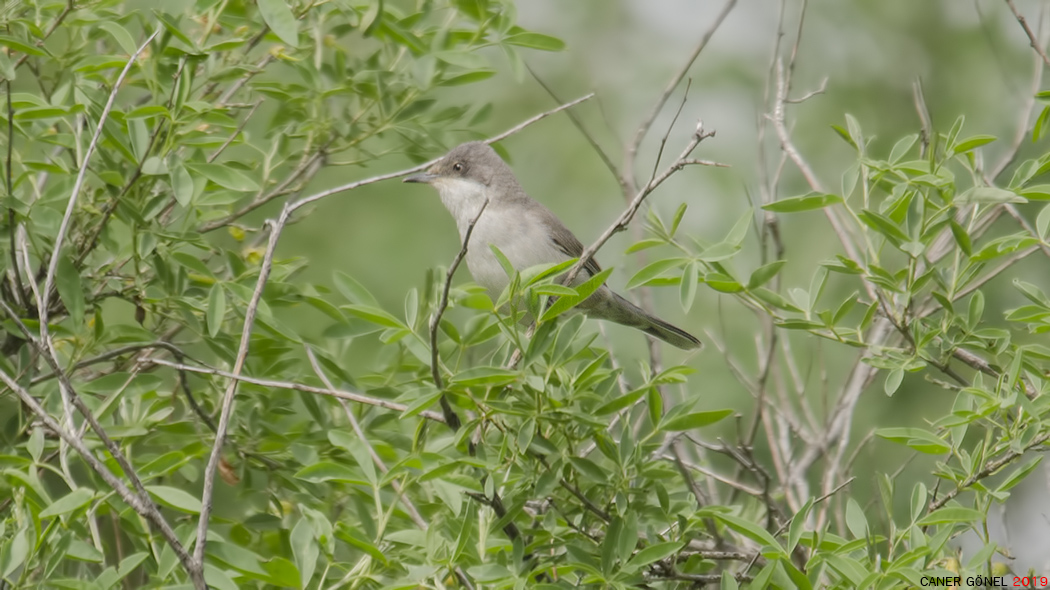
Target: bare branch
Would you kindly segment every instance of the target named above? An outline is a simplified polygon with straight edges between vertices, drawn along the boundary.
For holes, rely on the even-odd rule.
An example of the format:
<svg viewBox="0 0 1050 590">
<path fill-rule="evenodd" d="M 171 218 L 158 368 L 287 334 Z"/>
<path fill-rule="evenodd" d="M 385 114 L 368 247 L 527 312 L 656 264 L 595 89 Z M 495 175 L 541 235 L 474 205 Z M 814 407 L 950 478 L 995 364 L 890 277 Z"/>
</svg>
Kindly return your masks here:
<svg viewBox="0 0 1050 590">
<path fill-rule="evenodd" d="M 1044 66 L 1039 55 L 1033 55 L 1033 68 L 1032 81 L 1017 123 L 1017 128 L 1011 141 L 1009 149 L 989 172 L 989 178 L 993 180 L 999 177 L 1015 159 L 1028 133 L 1028 123 L 1031 117 L 1036 99 L 1036 95 L 1040 89 L 1043 76 Z"/>
<path fill-rule="evenodd" d="M 1029 40 L 1032 47 L 1042 60 L 1045 65 L 1050 67 L 1050 58 L 1047 54 L 1038 40 L 1037 36 L 1028 24 L 1024 16 L 1020 14 L 1013 0 L 1005 0 L 1007 5 L 1023 29 Z"/>
<path fill-rule="evenodd" d="M 697 126 L 690 141 L 677 159 L 660 174 L 655 176 L 639 191 L 614 223 L 605 230 L 596 241 L 585 249 L 574 266 L 567 273 L 563 283 L 570 285 L 582 269 L 594 256 L 597 252 L 613 235 L 626 229 L 646 198 L 650 194 L 668 178 L 685 166 L 688 157 L 704 139 L 713 136 L 714 132 L 705 132 L 701 121 Z"/>
<path fill-rule="evenodd" d="M 438 307 L 431 317 L 429 324 L 429 331 L 431 351 L 431 372 L 436 387 L 441 391 L 445 388 L 440 374 L 439 361 L 439 353 L 437 343 L 440 320 L 447 308 L 452 278 L 467 253 L 469 242 L 475 226 L 489 204 L 487 198 L 482 204 L 478 212 L 469 223 L 466 229 L 461 248 L 453 260 L 447 271 Z M 442 394 L 441 405 L 446 424 L 454 431 L 458 430 L 461 424 L 459 417 L 452 408 L 444 394 Z"/>
<path fill-rule="evenodd" d="M 685 76 L 707 44 L 736 4 L 737 0 L 728 0 L 709 28 L 702 35 L 700 41 L 688 58 L 683 66 L 671 79 L 649 113 L 639 126 L 632 141 L 628 146 L 625 155 L 624 173 L 631 174 L 633 170 L 635 157 L 645 136 L 650 129 L 669 98 Z"/>
<path fill-rule="evenodd" d="M 130 57 L 113 85 L 89 145 L 80 164 L 80 168 L 73 187 L 56 237 L 45 277 L 44 288 L 41 294 L 42 302 L 40 313 L 40 328 L 43 341 L 49 340 L 47 332 L 48 309 L 51 291 L 54 287 L 54 283 L 58 262 L 61 256 L 61 248 L 69 228 L 76 205 L 78 196 L 83 185 L 89 166 L 90 159 L 96 148 L 105 123 L 112 108 L 121 85 L 139 55 L 161 31 L 158 27 L 137 49 Z"/>
<path fill-rule="evenodd" d="M 926 154 L 931 144 L 934 131 L 930 114 L 925 99 L 921 78 L 917 77 L 913 82 L 913 101 L 920 123 L 920 140 L 921 144 L 920 157 L 926 157 Z"/>
<path fill-rule="evenodd" d="M 507 130 L 488 139 L 484 140 L 485 144 L 490 144 L 498 142 L 549 116 L 570 108 L 594 97 L 596 95 L 592 92 L 548 111 L 541 113 L 530 118 Z M 414 171 L 421 170 L 422 167 L 412 170 Z"/>
<path fill-rule="evenodd" d="M 13 290 L 17 304 L 21 306 L 27 306 L 28 294 L 23 284 L 17 258 L 16 239 L 16 230 L 17 222 L 14 207 L 8 206 L 8 226 L 10 245 L 11 266 L 10 271 L 13 277 Z M 6 80 L 7 106 L 7 149 L 5 165 L 5 175 L 6 193 L 9 199 L 14 199 L 12 169 L 14 138 L 14 113 L 11 92 L 11 80 Z"/>
<path fill-rule="evenodd" d="M 206 162 L 211 163 L 239 136 L 251 118 L 263 101 L 263 99 L 260 99 L 253 104 L 248 112 L 240 123 L 237 128 L 221 146 L 206 159 Z"/>
<path fill-rule="evenodd" d="M 939 499 L 931 501 L 927 512 L 932 512 L 944 506 L 952 499 L 967 488 L 985 478 L 995 473 L 999 470 L 1020 457 L 1026 452 L 1042 445 L 1050 440 L 1050 432 L 1044 432 L 1036 437 L 1022 449 L 1016 450 L 1011 450 L 1001 457 L 987 462 L 980 471 L 968 477 L 955 488 L 947 493 Z"/>
</svg>

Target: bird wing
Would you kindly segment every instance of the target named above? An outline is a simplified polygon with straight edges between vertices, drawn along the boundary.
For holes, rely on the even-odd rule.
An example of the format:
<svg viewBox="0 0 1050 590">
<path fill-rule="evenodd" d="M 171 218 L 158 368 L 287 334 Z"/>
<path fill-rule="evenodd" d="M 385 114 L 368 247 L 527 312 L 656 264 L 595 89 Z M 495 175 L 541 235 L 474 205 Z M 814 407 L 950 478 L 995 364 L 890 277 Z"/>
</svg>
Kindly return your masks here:
<svg viewBox="0 0 1050 590">
<path fill-rule="evenodd" d="M 541 220 L 546 227 L 553 243 L 556 248 L 571 258 L 578 258 L 583 254 L 585 247 L 572 233 L 569 229 L 548 210 L 544 210 Z M 593 257 L 584 264 L 584 268 L 591 277 L 601 272 L 600 264 Z"/>
</svg>

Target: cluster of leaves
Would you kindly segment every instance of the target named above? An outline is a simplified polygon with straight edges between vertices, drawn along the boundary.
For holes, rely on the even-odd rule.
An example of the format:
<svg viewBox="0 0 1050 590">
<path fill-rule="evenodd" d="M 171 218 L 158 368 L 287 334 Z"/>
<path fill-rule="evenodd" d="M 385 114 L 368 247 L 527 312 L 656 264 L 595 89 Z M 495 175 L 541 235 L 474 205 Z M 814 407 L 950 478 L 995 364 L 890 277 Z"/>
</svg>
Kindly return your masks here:
<svg viewBox="0 0 1050 590">
<path fill-rule="evenodd" d="M 211 445 L 222 378 L 201 377 L 150 363 L 153 356 L 206 367 L 229 367 L 260 263 L 259 232 L 246 221 L 254 210 L 299 194 L 322 166 L 352 166 L 370 162 L 389 152 L 420 160 L 443 150 L 451 131 L 482 121 L 492 109 L 483 104 L 442 106 L 433 97 L 436 88 L 474 83 L 494 75 L 478 50 L 497 46 L 513 61 L 521 49 L 560 50 L 560 41 L 516 26 L 512 4 L 477 0 L 409 6 L 380 2 L 201 1 L 134 11 L 122 2 L 14 2 L 0 8 L 0 156 L 3 181 L 0 185 L 0 296 L 13 313 L 2 318 L 0 368 L 120 473 L 75 412 L 67 425 L 60 390 L 39 338 L 42 301 L 58 361 L 75 391 L 124 453 L 184 544 L 191 547 L 204 463 Z M 344 575 L 352 566 L 317 569 L 317 552 L 351 563 L 384 537 L 387 504 L 364 503 L 362 521 L 340 522 L 336 505 L 316 485 L 324 476 L 295 473 L 346 452 L 346 416 L 311 395 L 247 384 L 239 393 L 240 405 L 221 473 L 229 485 L 218 492 L 204 572 L 212 588 L 268 585 L 295 588 Z M 121 584 L 158 588 L 188 578 L 164 540 L 5 387 L 0 395 L 0 586 L 109 588 Z M 342 327 L 352 324 L 333 293 L 293 280 L 302 260 L 278 260 L 258 314 L 247 374 L 292 382 L 309 374 L 298 327 L 280 319 L 283 307 L 313 305 Z M 368 426 L 402 440 L 411 423 L 375 415 Z M 335 338 L 317 344 L 324 366 L 334 369 L 346 343 Z M 55 291 L 41 297 L 47 265 L 56 259 Z M 120 89 L 112 86 L 136 52 Z M 69 230 L 56 246 L 65 217 Z M 89 151 L 97 128 L 97 149 Z"/>
<path fill-rule="evenodd" d="M 814 193 L 768 202 L 762 209 L 782 215 L 834 208 L 847 214 L 840 235 L 849 250 L 817 264 L 808 288 L 768 289 L 786 262 L 782 257 L 741 276 L 731 270 L 731 261 L 742 252 L 754 215 L 749 211 L 721 242 L 711 244 L 679 235 L 677 230 L 686 208 L 680 207 L 670 224 L 651 213 L 649 223 L 652 236 L 631 248 L 673 247 L 676 256 L 662 256 L 632 276 L 628 286 L 679 286 L 683 309 L 690 309 L 698 283 L 728 295 L 781 330 L 797 331 L 866 351 L 862 362 L 885 373 L 883 392 L 893 396 L 907 373 L 921 373 L 956 395 L 950 414 L 929 421 L 929 427 L 890 427 L 874 431 L 878 437 L 938 458 L 933 473 L 940 481 L 932 494 L 923 481 L 911 488 L 908 515 L 895 515 L 895 478 L 882 473 L 876 478 L 883 507 L 879 531 L 852 497 L 844 501 L 838 530 L 847 529 L 854 541 L 818 530 L 819 547 L 804 567 L 811 582 L 824 575 L 844 587 L 892 587 L 902 583 L 919 586 L 921 575 L 936 575 L 936 567 L 948 567 L 943 575 L 1002 575 L 1005 561 L 992 559 L 1000 548 L 986 536 L 989 507 L 1007 500 L 1012 489 L 1034 470 L 1043 457 L 1027 452 L 1044 448 L 1049 438 L 1050 348 L 1029 335 L 1046 333 L 1049 299 L 1037 285 L 1008 275 L 1015 264 L 1035 252 L 1049 253 L 1050 211 L 1048 186 L 1040 183 L 1050 169 L 1050 153 L 1018 164 L 1004 189 L 984 172 L 978 148 L 995 140 L 992 136 L 961 137 L 964 120 L 960 117 L 947 134 L 934 135 L 928 143 L 917 134 L 900 139 L 885 159 L 869 153 L 859 123 L 847 115 L 847 127 L 834 129 L 859 154 L 855 164 L 842 175 L 842 194 Z M 982 288 L 997 280 L 1010 283 L 1029 303 L 1018 308 L 987 310 Z M 983 550 L 960 563 L 948 542 L 970 530 L 985 541 Z M 794 518 L 804 517 L 812 507 L 808 501 Z M 1013 218 L 1009 224 L 993 223 L 1006 214 Z M 986 479 L 1006 469 L 992 486 Z"/>
</svg>

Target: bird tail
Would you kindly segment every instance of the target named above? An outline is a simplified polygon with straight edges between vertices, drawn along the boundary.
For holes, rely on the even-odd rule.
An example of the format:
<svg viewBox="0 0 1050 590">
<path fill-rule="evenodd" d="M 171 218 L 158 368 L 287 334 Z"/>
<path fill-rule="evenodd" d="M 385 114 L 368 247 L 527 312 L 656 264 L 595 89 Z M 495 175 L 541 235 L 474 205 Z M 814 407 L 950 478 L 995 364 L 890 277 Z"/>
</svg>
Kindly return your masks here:
<svg viewBox="0 0 1050 590">
<path fill-rule="evenodd" d="M 615 301 L 614 305 L 621 313 L 603 314 L 604 318 L 614 321 L 623 325 L 639 329 L 648 334 L 683 350 L 690 350 L 702 348 L 702 344 L 696 337 L 677 327 L 648 313 L 639 307 L 615 293 L 610 293 Z"/>
</svg>

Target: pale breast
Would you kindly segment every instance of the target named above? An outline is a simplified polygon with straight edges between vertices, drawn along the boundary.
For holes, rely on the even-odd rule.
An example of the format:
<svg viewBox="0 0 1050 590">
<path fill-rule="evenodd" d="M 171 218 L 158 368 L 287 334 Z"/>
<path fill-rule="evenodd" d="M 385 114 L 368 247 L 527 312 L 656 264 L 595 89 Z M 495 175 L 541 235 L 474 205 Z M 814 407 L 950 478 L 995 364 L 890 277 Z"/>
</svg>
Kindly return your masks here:
<svg viewBox="0 0 1050 590">
<path fill-rule="evenodd" d="M 475 225 L 466 257 L 467 266 L 476 283 L 485 287 L 495 299 L 507 286 L 509 279 L 492 250 L 493 245 L 501 251 L 518 271 L 540 264 L 549 264 L 563 261 L 569 258 L 555 246 L 541 222 L 518 207 L 493 207 L 491 204 Z"/>
</svg>

